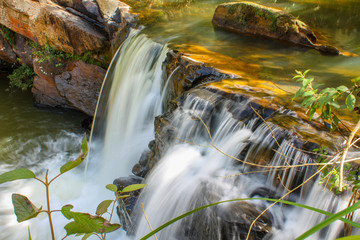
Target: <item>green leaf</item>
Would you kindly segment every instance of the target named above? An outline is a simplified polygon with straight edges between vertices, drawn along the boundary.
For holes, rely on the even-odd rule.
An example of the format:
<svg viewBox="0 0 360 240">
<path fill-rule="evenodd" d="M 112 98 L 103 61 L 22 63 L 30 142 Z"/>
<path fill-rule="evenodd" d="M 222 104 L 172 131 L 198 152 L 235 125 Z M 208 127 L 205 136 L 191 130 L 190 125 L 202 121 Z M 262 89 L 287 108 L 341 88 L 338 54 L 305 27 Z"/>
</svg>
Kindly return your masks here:
<svg viewBox="0 0 360 240">
<path fill-rule="evenodd" d="M 352 235 L 354 236 L 350 236 L 338 238 L 335 240 L 360 240 L 360 235 Z"/>
<path fill-rule="evenodd" d="M 358 202 L 341 211 L 331 216 L 313 227 L 307 231 L 297 238 L 295 239 L 297 240 L 301 240 L 306 238 L 310 236 L 316 232 L 322 229 L 330 224 L 335 221 L 340 219 L 343 216 L 356 210 L 360 208 L 360 202 Z"/>
<path fill-rule="evenodd" d="M 351 81 L 355 83 L 360 82 L 360 77 L 358 77 L 351 80 Z"/>
<path fill-rule="evenodd" d="M 349 94 L 346 99 L 346 104 L 347 108 L 351 111 L 354 109 L 356 100 L 355 96 L 353 94 Z"/>
<path fill-rule="evenodd" d="M 32 218 L 34 218 L 40 213 L 42 208 L 38 208 L 25 196 L 18 194 L 12 194 L 12 201 L 14 208 L 15 215 L 17 216 L 17 220 L 18 222 L 22 222 Z"/>
<path fill-rule="evenodd" d="M 65 205 L 61 211 L 66 218 L 75 220 L 64 226 L 67 233 L 67 236 L 75 234 L 86 234 L 97 233 L 101 234 L 104 233 L 108 233 L 116 230 L 122 226 L 119 224 L 112 224 L 104 218 L 100 216 L 94 216 L 87 213 L 77 212 L 73 212 L 70 210 L 74 207 L 70 205 Z"/>
<path fill-rule="evenodd" d="M 87 233 L 89 234 L 85 234 L 82 238 L 82 240 L 86 240 L 87 239 L 94 234 L 92 233 Z"/>
<path fill-rule="evenodd" d="M 60 173 L 62 174 L 80 165 L 85 159 L 87 155 L 88 151 L 86 136 L 86 134 L 85 133 L 82 142 L 81 152 L 78 158 L 72 161 L 70 161 L 64 164 L 60 169 Z"/>
<path fill-rule="evenodd" d="M 96 211 L 96 215 L 101 215 L 107 212 L 109 207 L 111 204 L 112 202 L 113 204 L 113 200 L 105 200 L 101 202 L 98 206 Z"/>
<path fill-rule="evenodd" d="M 304 76 L 311 70 L 309 69 L 308 69 L 304 71 L 303 74 Z"/>
<path fill-rule="evenodd" d="M 118 190 L 116 185 L 112 184 L 108 184 L 107 186 L 106 184 L 106 188 L 111 191 L 116 192 L 118 191 L 116 190 Z"/>
<path fill-rule="evenodd" d="M 314 78 L 304 78 L 303 80 L 303 84 L 302 84 L 304 88 L 307 88 L 314 80 Z"/>
<path fill-rule="evenodd" d="M 74 207 L 71 205 L 66 205 L 62 207 L 61 211 L 64 216 L 68 219 L 70 220 L 72 217 L 71 212 L 70 210 Z"/>
<path fill-rule="evenodd" d="M 36 176 L 33 171 L 23 168 L 19 168 L 21 169 L 17 169 L 7 172 L 6 172 L 0 175 L 0 184 L 7 182 L 16 180 L 21 179 L 26 179 L 35 178 Z"/>
<path fill-rule="evenodd" d="M 342 85 L 338 87 L 337 86 L 336 90 L 342 93 L 343 93 L 349 90 L 348 87 L 347 87 L 343 85 Z"/>
<path fill-rule="evenodd" d="M 306 106 L 304 107 L 308 107 L 310 106 L 317 100 L 315 96 L 311 96 L 313 97 L 309 97 L 304 100 L 301 105 Z"/>
<path fill-rule="evenodd" d="M 309 119 L 312 120 L 314 115 L 316 111 L 316 106 L 314 106 L 310 108 L 309 115 Z"/>
<path fill-rule="evenodd" d="M 130 185 L 124 188 L 121 192 L 122 193 L 130 192 L 138 190 L 143 188 L 147 185 L 145 184 L 132 184 L 134 185 Z"/>
<path fill-rule="evenodd" d="M 333 217 L 335 215 L 329 212 L 302 204 L 288 201 L 284 200 L 265 198 L 244 198 L 242 199 L 234 199 L 222 201 L 206 205 L 203 206 L 192 210 L 181 215 L 165 223 L 159 227 L 155 229 L 140 239 L 140 240 L 144 240 L 149 238 L 158 232 L 170 225 L 194 213 L 209 207 L 224 203 L 238 201 L 259 200 L 269 201 L 273 202 L 277 202 L 290 205 L 299 207 L 307 209 L 329 216 Z M 360 228 L 360 224 L 340 217 L 337 219 L 340 220 L 355 227 Z"/>
<path fill-rule="evenodd" d="M 86 134 L 85 132 L 83 136 L 81 148 L 82 152 L 83 155 L 88 153 L 88 145 L 86 135 Z"/>
<path fill-rule="evenodd" d="M 31 240 L 32 240 L 30 229 L 29 225 L 28 227 L 28 239 Z"/>
<path fill-rule="evenodd" d="M 117 195 L 117 199 L 121 199 L 126 198 L 132 196 L 130 195 L 119 195 L 118 197 Z"/>
</svg>

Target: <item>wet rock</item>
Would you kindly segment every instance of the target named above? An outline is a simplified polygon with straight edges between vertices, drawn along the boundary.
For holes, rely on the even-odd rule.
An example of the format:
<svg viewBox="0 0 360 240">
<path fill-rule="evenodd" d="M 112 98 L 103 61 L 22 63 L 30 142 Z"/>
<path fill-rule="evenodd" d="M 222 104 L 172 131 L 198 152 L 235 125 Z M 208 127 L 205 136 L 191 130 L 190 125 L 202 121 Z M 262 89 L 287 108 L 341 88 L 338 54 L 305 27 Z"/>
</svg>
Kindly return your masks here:
<svg viewBox="0 0 360 240">
<path fill-rule="evenodd" d="M 106 31 L 111 44 L 111 48 L 113 55 L 122 42 L 125 39 L 130 27 L 130 23 L 133 21 L 134 17 L 129 13 L 130 8 L 131 7 L 124 3 L 117 0 L 97 0 L 97 3 L 102 16 L 104 20 L 105 27 L 105 31 Z"/>
<path fill-rule="evenodd" d="M 150 170 L 149 165 L 151 155 L 151 151 L 149 150 L 145 150 L 142 154 L 140 158 L 139 163 L 135 164 L 132 170 L 132 173 L 137 176 L 142 177 L 144 178 Z"/>
<path fill-rule="evenodd" d="M 15 53 L 9 43 L 3 38 L 1 34 L 0 35 L 0 60 L 5 61 L 3 62 L 9 63 L 10 66 L 13 63 L 17 63 L 17 57 Z"/>
<path fill-rule="evenodd" d="M 34 79 L 32 91 L 36 103 L 41 105 L 55 107 L 59 107 L 79 110 L 90 116 L 94 115 L 97 100 L 106 71 L 105 69 L 95 65 L 85 63 L 79 60 L 74 62 L 63 60 L 54 60 L 40 61 L 36 58 L 34 62 L 34 71 L 37 75 Z"/>
<path fill-rule="evenodd" d="M 299 45 L 316 49 L 324 53 L 337 55 L 341 52 L 334 47 L 326 45 L 321 45 L 317 44 L 317 38 L 308 25 L 307 25 L 290 14 L 278 9 L 267 7 L 251 2 L 238 2 L 234 3 L 226 3 L 218 5 L 215 11 L 212 21 L 214 25 L 220 28 L 231 31 L 244 34 L 249 34 L 267 37 L 293 43 Z"/>
<path fill-rule="evenodd" d="M 233 75 L 225 74 L 214 68 L 206 66 L 204 63 L 194 60 L 179 53 L 175 51 L 169 52 L 165 61 L 167 80 L 168 78 L 169 84 L 168 82 L 167 96 L 166 98 L 168 103 L 166 108 L 172 108 L 175 106 L 171 106 L 171 101 L 176 99 L 184 92 L 188 90 L 197 86 L 211 82 L 219 81 L 223 79 L 231 78 L 236 77 Z"/>
<path fill-rule="evenodd" d="M 83 112 L 90 116 L 93 116 L 95 111 L 97 101 L 105 74 L 106 74 L 106 70 L 98 66 L 90 64 L 85 63 L 81 61 L 77 61 L 70 64 L 66 71 L 59 75 L 55 76 L 55 81 L 57 89 L 60 95 L 66 99 L 70 104 L 70 106 Z"/>
<path fill-rule="evenodd" d="M 81 123 L 81 127 L 86 130 L 90 133 L 91 129 L 92 129 L 93 117 L 88 117 L 84 119 Z"/>
<path fill-rule="evenodd" d="M 120 199 L 118 200 L 117 213 L 120 219 L 120 221 L 124 230 L 128 232 L 128 234 L 130 234 L 134 232 L 135 228 L 134 221 L 131 216 L 131 214 L 134 208 L 139 195 L 141 191 L 141 190 L 125 193 L 131 196 L 126 198 Z M 115 184 L 116 185 L 118 190 L 121 190 L 127 186 L 134 184 L 139 184 L 145 179 L 138 177 L 134 176 L 131 176 L 127 177 L 121 177 L 114 180 L 113 184 Z"/>
</svg>

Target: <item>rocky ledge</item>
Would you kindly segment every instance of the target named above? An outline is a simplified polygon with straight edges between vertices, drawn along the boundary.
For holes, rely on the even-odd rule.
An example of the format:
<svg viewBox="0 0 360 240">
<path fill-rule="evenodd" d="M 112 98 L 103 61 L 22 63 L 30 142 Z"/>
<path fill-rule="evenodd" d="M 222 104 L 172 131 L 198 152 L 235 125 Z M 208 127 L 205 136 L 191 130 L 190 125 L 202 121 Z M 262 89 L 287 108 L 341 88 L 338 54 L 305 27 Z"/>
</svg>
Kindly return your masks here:
<svg viewBox="0 0 360 240">
<path fill-rule="evenodd" d="M 214 25 L 220 28 L 238 33 L 255 35 L 267 37 L 315 49 L 327 54 L 338 55 L 342 53 L 336 48 L 325 44 L 318 44 L 317 39 L 315 35 L 308 25 L 296 18 L 292 15 L 281 10 L 264 6 L 251 2 L 234 2 L 221 4 L 216 9 L 212 21 Z"/>
<path fill-rule="evenodd" d="M 91 116 L 94 114 L 97 99 L 107 67 L 114 52 L 126 37 L 133 16 L 129 14 L 129 6 L 117 0 L 54 0 L 50 1 L 40 0 L 36 1 L 28 0 L 19 1 L 11 0 L 2 0 L 0 4 L 0 25 L 1 29 L 0 40 L 0 60 L 9 64 L 25 64 L 34 70 L 35 76 L 32 90 L 36 103 L 47 106 L 77 109 Z"/>
</svg>

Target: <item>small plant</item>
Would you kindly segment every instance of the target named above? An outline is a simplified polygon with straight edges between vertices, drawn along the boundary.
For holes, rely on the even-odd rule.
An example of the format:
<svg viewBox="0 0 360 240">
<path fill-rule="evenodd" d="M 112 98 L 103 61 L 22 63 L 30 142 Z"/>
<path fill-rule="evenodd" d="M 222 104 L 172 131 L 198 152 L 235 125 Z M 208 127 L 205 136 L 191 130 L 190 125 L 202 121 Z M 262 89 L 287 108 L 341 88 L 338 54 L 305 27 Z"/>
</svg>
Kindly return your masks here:
<svg viewBox="0 0 360 240">
<path fill-rule="evenodd" d="M 301 105 L 307 108 L 307 112 L 310 120 L 314 117 L 317 110 L 319 110 L 321 119 L 329 122 L 331 127 L 330 130 L 333 131 L 338 128 L 339 120 L 334 111 L 336 109 L 346 109 L 350 111 L 359 111 L 359 107 L 356 107 L 356 97 L 359 97 L 360 93 L 360 77 L 356 78 L 352 80 L 353 85 L 349 88 L 343 85 L 333 88 L 327 87 L 322 90 L 318 90 L 321 84 L 313 85 L 314 78 L 305 76 L 310 70 L 306 70 L 305 72 L 297 71 L 294 77 L 298 82 L 302 82 L 302 85 L 293 98 L 294 99 L 298 97 L 303 99 Z M 349 186 L 344 183 L 344 171 L 349 172 L 347 180 L 351 181 L 351 185 L 354 191 L 359 188 L 359 177 L 351 169 L 350 164 L 344 164 L 349 150 L 354 143 L 353 139 L 360 127 L 360 119 L 354 128 L 351 132 L 340 154 L 336 155 L 331 161 L 339 164 L 334 167 L 333 164 L 323 168 L 321 183 L 330 183 L 330 189 L 336 187 L 336 191 L 341 192 Z M 320 157 L 318 161 L 322 163 L 329 162 L 325 156 L 324 148 L 320 152 Z M 343 104 L 340 103 L 342 100 Z"/>
<path fill-rule="evenodd" d="M 88 51 L 81 55 L 82 56 L 70 53 L 66 53 L 62 51 L 57 50 L 53 47 L 48 44 L 46 44 L 42 46 L 32 41 L 29 43 L 31 48 L 33 49 L 32 56 L 37 59 L 37 61 L 41 63 L 47 61 L 67 60 L 78 61 L 76 60 L 81 60 L 84 62 L 96 65 L 105 68 L 108 66 L 106 64 L 94 58 L 93 56 L 95 53 Z M 56 67 L 62 66 L 64 64 L 60 63 L 56 63 Z"/>
<path fill-rule="evenodd" d="M 86 158 L 88 150 L 86 135 L 84 135 L 81 148 L 81 152 L 78 158 L 73 161 L 69 161 L 60 168 L 60 173 L 52 179 L 48 179 L 48 170 L 46 173 L 45 180 L 40 179 L 31 170 L 23 168 L 10 171 L 0 175 L 0 184 L 21 179 L 34 179 L 42 183 L 46 189 L 46 195 L 47 209 L 43 210 L 42 207 L 37 207 L 25 196 L 14 193 L 12 196 L 12 200 L 15 214 L 19 223 L 36 217 L 41 213 L 46 213 L 48 217 L 52 239 L 55 240 L 54 224 L 52 220 L 52 214 L 55 212 L 60 212 L 68 219 L 72 221 L 64 226 L 66 231 L 66 235 L 63 239 L 71 235 L 83 236 L 82 239 L 84 240 L 92 235 L 96 235 L 100 239 L 105 240 L 107 233 L 120 229 L 121 225 L 116 223 L 110 223 L 117 200 L 119 199 L 129 197 L 125 193 L 138 190 L 144 187 L 144 184 L 136 184 L 125 187 L 124 189 L 119 191 L 115 185 L 111 184 L 105 186 L 110 190 L 115 192 L 115 200 L 106 200 L 100 203 L 96 211 L 96 215 L 92 215 L 88 213 L 76 212 L 70 210 L 74 207 L 71 205 L 64 205 L 61 210 L 52 210 L 51 208 L 49 187 L 51 183 L 63 174 L 79 166 Z M 109 219 L 102 217 L 106 212 L 110 215 Z M 28 231 L 29 239 L 31 239 L 30 228 Z M 112 205 L 112 210 L 108 212 L 108 208 Z"/>
<path fill-rule="evenodd" d="M 330 122 L 332 131 L 338 128 L 339 120 L 334 111 L 334 109 L 348 109 L 349 111 L 353 111 L 355 107 L 356 101 L 356 97 L 359 93 L 360 89 L 359 85 L 360 81 L 360 77 L 356 78 L 352 80 L 353 86 L 349 88 L 343 85 L 335 88 L 331 88 L 327 87 L 320 91 L 319 88 L 322 84 L 313 85 L 314 77 L 306 77 L 306 75 L 310 70 L 306 70 L 304 73 L 296 71 L 297 75 L 293 76 L 295 80 L 296 78 L 298 82 L 302 82 L 302 85 L 293 98 L 294 99 L 298 97 L 303 99 L 301 105 L 307 108 L 307 112 L 309 115 L 309 120 L 313 119 L 316 110 L 320 109 L 320 119 L 326 120 Z M 339 103 L 341 99 L 345 99 L 344 104 Z"/>
<path fill-rule="evenodd" d="M 5 40 L 11 45 L 14 45 L 15 43 L 15 33 L 13 31 L 6 27 L 2 25 L 1 25 L 0 29 L 0 33 Z"/>
<path fill-rule="evenodd" d="M 32 87 L 33 83 L 33 79 L 35 75 L 35 74 L 32 68 L 25 64 L 22 64 L 21 66 L 15 69 L 12 73 L 13 74 L 8 75 L 9 81 L 10 79 L 9 84 L 11 88 L 18 88 L 24 91 L 25 90 Z"/>
</svg>

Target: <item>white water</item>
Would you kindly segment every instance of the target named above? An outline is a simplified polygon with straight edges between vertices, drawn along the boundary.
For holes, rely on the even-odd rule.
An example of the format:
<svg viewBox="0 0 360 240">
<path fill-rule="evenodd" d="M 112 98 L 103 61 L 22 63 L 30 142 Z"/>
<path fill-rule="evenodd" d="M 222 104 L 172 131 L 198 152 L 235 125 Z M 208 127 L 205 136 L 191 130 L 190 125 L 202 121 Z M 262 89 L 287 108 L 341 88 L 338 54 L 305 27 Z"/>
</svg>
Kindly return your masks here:
<svg viewBox="0 0 360 240">
<path fill-rule="evenodd" d="M 255 118 L 245 123 L 234 119 L 227 109 L 227 104 L 217 108 L 213 108 L 215 95 L 206 100 L 195 97 L 189 96 L 181 108 L 174 113 L 170 125 L 178 130 L 178 139 L 182 139 L 169 144 L 168 150 L 146 180 L 147 186 L 139 201 L 144 204 L 147 217 L 153 229 L 178 216 L 197 207 L 217 201 L 254 197 L 263 197 L 278 198 L 287 192 L 286 188 L 294 188 L 298 183 L 303 181 L 305 177 L 298 174 L 304 172 L 306 180 L 312 174 L 303 167 L 284 171 L 271 171 L 267 173 L 258 173 L 246 174 L 252 171 L 262 171 L 270 169 L 258 168 L 253 169 L 243 164 L 234 164 L 233 160 L 212 147 L 203 124 L 196 119 L 199 115 L 209 127 L 211 132 L 215 145 L 225 153 L 237 157 L 244 149 L 248 143 L 252 143 L 246 152 L 245 160 L 249 162 L 269 162 L 268 166 L 282 166 L 286 164 L 295 165 L 312 161 L 309 156 L 295 149 L 291 141 L 291 132 L 282 143 L 279 149 L 272 135 L 279 137 L 282 130 L 274 125 L 262 123 L 257 127 L 259 119 Z M 218 216 L 228 216 L 229 212 L 235 222 L 245 222 L 244 218 L 231 211 L 226 209 L 236 205 L 223 204 L 214 210 L 208 209 L 201 213 L 197 213 L 168 227 L 157 234 L 158 239 L 244 239 L 247 232 L 241 232 L 239 225 L 229 224 L 234 232 L 224 234 L 224 221 Z M 276 205 L 270 209 L 272 227 L 266 239 L 294 239 L 325 218 L 319 214 L 298 208 Z M 337 197 L 314 182 L 309 182 L 300 193 L 290 195 L 290 200 L 295 201 L 332 212 L 339 211 L 347 207 L 349 196 Z M 324 231 L 319 232 L 307 239 L 335 239 L 342 230 L 344 225 L 340 222 L 336 222 Z M 138 205 L 138 227 L 134 239 L 139 239 L 150 232 L 150 227 Z M 255 217 L 271 203 L 257 200 L 240 203 L 257 210 Z M 359 221 L 359 214 L 355 214 L 354 221 Z M 277 183 L 278 175 L 282 180 L 282 184 Z M 209 114 L 208 110 L 220 109 Z M 246 106 L 246 102 L 235 103 Z M 190 145 L 184 142 L 193 142 Z M 269 127 L 273 130 L 270 134 Z M 273 149 L 277 149 L 275 155 Z"/>
<path fill-rule="evenodd" d="M 279 152 L 269 156 L 268 152 L 276 145 L 270 135 L 266 124 L 258 124 L 259 119 L 252 119 L 246 123 L 233 119 L 231 114 L 226 109 L 226 105 L 220 108 L 212 108 L 210 103 L 216 100 L 188 97 L 182 108 L 177 110 L 172 120 L 172 125 L 178 130 L 178 140 L 170 143 L 166 152 L 147 180 L 148 184 L 141 199 L 145 206 L 145 211 L 154 229 L 168 220 L 196 207 L 212 202 L 229 199 L 262 196 L 263 191 L 255 191 L 265 188 L 269 194 L 275 192 L 275 197 L 284 193 L 284 188 L 272 186 L 277 174 L 247 174 L 234 177 L 227 177 L 235 174 L 246 173 L 250 168 L 234 162 L 212 147 L 201 145 L 209 145 L 209 137 L 202 123 L 195 118 L 200 115 L 210 128 L 216 146 L 228 154 L 236 156 L 251 143 L 243 160 L 260 162 L 264 160 L 274 165 L 284 164 L 285 159 Z M 109 191 L 104 190 L 104 185 L 113 181 L 116 177 L 128 175 L 132 166 L 139 158 L 149 141 L 153 139 L 153 118 L 161 112 L 161 64 L 166 54 L 166 48 L 151 41 L 142 35 L 132 32 L 114 59 L 106 78 L 101 100 L 99 102 L 91 145 L 92 149 L 85 183 L 81 170 L 67 174 L 52 187 L 52 195 L 53 209 L 69 203 L 75 206 L 75 211 L 94 212 L 96 205 L 102 200 L 113 197 Z M 18 224 L 12 212 L 10 198 L 11 192 L 17 192 L 29 196 L 34 203 L 45 206 L 43 202 L 44 191 L 33 183 L 19 182 L 2 186 L 1 206 L 0 233 L 1 239 L 27 239 L 27 225 L 31 228 L 33 239 L 49 239 L 48 224 L 45 217 Z M 317 214 L 299 209 L 280 206 L 276 206 L 270 210 L 272 217 L 272 239 L 293 239 L 321 219 Z M 50 160 L 37 163 L 38 171 L 49 168 L 50 172 L 55 171 L 69 158 L 74 158 L 76 154 L 63 154 L 63 150 L 71 143 L 72 147 L 79 148 L 80 136 L 59 137 L 56 142 L 49 141 L 48 150 L 40 152 Z M 345 207 L 346 199 L 335 199 L 333 195 L 314 184 L 307 190 L 292 197 L 303 203 L 328 210 L 336 211 Z M 163 240 L 178 239 L 191 239 L 186 237 L 186 231 L 196 232 L 196 228 L 185 229 L 184 224 L 178 222 L 157 235 Z M 193 216 L 186 223 L 193 221 L 213 227 L 220 224 L 215 213 L 221 213 L 233 206 L 224 204 L 213 211 L 206 211 L 208 218 Z M 309 162 L 309 156 L 294 150 L 289 141 L 282 141 L 282 148 L 287 157 L 286 162 Z M 142 211 L 138 211 L 138 229 L 134 239 L 138 239 L 149 232 L 149 227 L 143 216 Z M 336 223 L 328 230 L 320 235 L 313 235 L 312 239 L 334 239 L 343 225 Z M 61 239 L 64 234 L 63 226 L 67 221 L 59 214 L 54 220 L 56 224 L 57 239 Z M 286 180 L 285 187 L 291 186 L 297 174 L 293 171 L 280 176 Z M 259 211 L 270 204 L 266 202 L 256 201 L 247 204 Z M 213 228 L 211 235 L 202 239 L 218 239 L 221 232 Z M 109 234 L 109 239 L 122 239 L 121 233 Z M 280 128 L 272 125 L 273 132 L 282 132 Z M 232 239 L 238 239 L 240 235 L 236 232 Z M 40 151 L 35 150 L 33 154 L 37 155 Z"/>
<path fill-rule="evenodd" d="M 153 120 L 162 110 L 161 83 L 162 85 L 161 66 L 167 52 L 167 48 L 150 40 L 136 31 L 132 31 L 117 53 L 111 65 L 104 82 L 102 96 L 97 107 L 97 113 L 92 140 L 91 149 L 86 179 L 84 175 L 84 166 L 66 173 L 53 183 L 50 188 L 52 209 L 59 209 L 66 204 L 74 205 L 73 211 L 82 211 L 94 214 L 96 207 L 102 200 L 115 198 L 113 193 L 105 189 L 105 185 L 113 182 L 114 178 L 129 174 L 132 166 L 139 158 L 142 152 L 153 137 Z M 0 239 L 10 239 L 19 240 L 28 239 L 28 225 L 30 229 L 34 240 L 40 240 L 51 239 L 47 217 L 44 213 L 37 218 L 18 224 L 13 212 L 11 200 L 11 194 L 16 192 L 27 196 L 36 206 L 46 208 L 45 195 L 45 189 L 39 182 L 31 181 L 18 181 L 2 185 L 0 193 Z M 69 135 L 53 139 L 49 139 L 45 136 L 25 142 L 13 143 L 19 146 L 26 144 L 34 145 L 31 152 L 24 152 L 19 148 L 20 155 L 24 158 L 18 162 L 40 174 L 40 178 L 44 177 L 45 169 L 49 169 L 50 179 L 58 173 L 60 168 L 66 161 L 75 159 L 80 149 L 81 135 Z M 63 226 L 69 222 L 61 213 L 53 213 L 53 219 L 55 227 L 56 239 L 61 239 L 66 235 Z M 110 238 L 114 239 L 122 236 L 122 231 L 109 234 Z M 17 167 L 2 165 L 1 173 Z M 41 142 L 45 146 L 37 147 L 37 142 Z M 72 154 L 67 153 L 71 149 Z M 89 239 L 97 239 L 95 236 Z"/>
<path fill-rule="evenodd" d="M 99 101 L 93 130 L 91 150 L 90 164 L 100 164 L 101 176 L 112 176 L 112 179 L 128 174 L 133 166 L 154 136 L 153 124 L 154 118 L 162 112 L 162 100 L 161 96 L 162 72 L 161 68 L 167 52 L 167 48 L 150 40 L 143 35 L 139 35 L 137 31 L 133 30 L 118 52 L 106 77 L 102 93 L 102 97 Z M 101 162 L 93 163 L 99 160 L 101 158 Z"/>
</svg>

